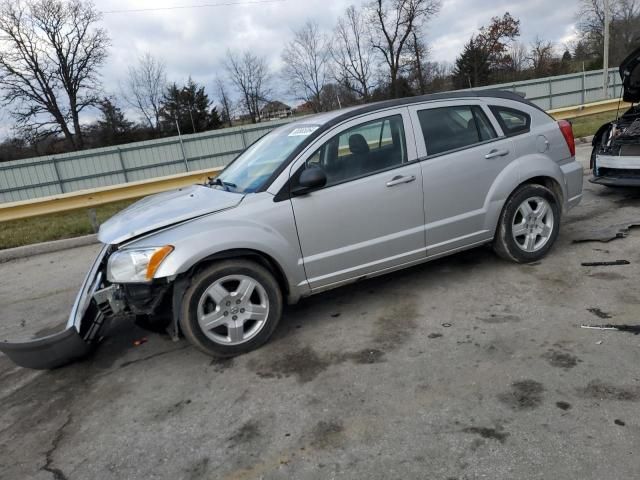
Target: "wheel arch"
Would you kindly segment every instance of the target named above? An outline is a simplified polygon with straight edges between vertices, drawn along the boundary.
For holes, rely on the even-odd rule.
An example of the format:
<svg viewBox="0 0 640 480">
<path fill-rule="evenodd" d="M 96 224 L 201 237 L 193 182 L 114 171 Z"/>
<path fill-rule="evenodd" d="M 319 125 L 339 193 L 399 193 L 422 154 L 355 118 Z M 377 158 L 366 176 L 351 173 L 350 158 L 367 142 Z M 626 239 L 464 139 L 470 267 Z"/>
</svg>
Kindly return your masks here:
<svg viewBox="0 0 640 480">
<path fill-rule="evenodd" d="M 261 265 L 272 273 L 281 290 L 284 297 L 289 299 L 291 295 L 291 289 L 285 272 L 281 265 L 271 256 L 262 251 L 246 248 L 239 248 L 220 251 L 199 260 L 188 270 L 180 275 L 192 278 L 205 268 L 218 261 L 232 259 L 243 259 L 252 261 Z"/>
<path fill-rule="evenodd" d="M 605 134 L 611 127 L 611 123 L 606 123 L 602 125 L 601 125 L 594 135 L 591 142 L 593 147 L 596 147 L 600 142 L 601 144 L 601 139 Z"/>
<path fill-rule="evenodd" d="M 281 290 L 283 297 L 291 304 L 297 302 L 299 298 L 298 294 L 293 293 L 283 268 L 273 257 L 263 252 L 257 250 L 246 248 L 239 248 L 220 251 L 202 258 L 195 263 L 187 270 L 177 275 L 173 281 L 172 300 L 172 328 L 171 334 L 177 339 L 180 331 L 179 320 L 182 310 L 182 306 L 185 294 L 191 284 L 191 280 L 201 271 L 218 261 L 232 259 L 244 259 L 256 262 L 271 272 Z"/>
<path fill-rule="evenodd" d="M 543 187 L 551 192 L 557 201 L 558 220 L 555 224 L 555 234 L 552 230 L 550 238 L 553 237 L 548 247 L 544 245 L 539 248 L 546 253 L 553 244 L 557 238 L 563 206 L 562 200 L 563 196 L 562 188 L 557 180 L 550 176 L 540 175 L 539 176 L 531 177 L 519 183 L 508 196 L 502 207 L 495 227 L 493 239 L 493 249 L 502 258 L 520 263 L 531 261 L 532 259 L 523 258 L 524 252 L 514 253 L 509 244 L 512 240 L 507 239 L 508 231 L 503 220 L 506 212 L 510 205 L 518 205 L 512 203 L 515 197 L 523 187 Z M 534 256 L 533 260 L 538 260 Z"/>
<path fill-rule="evenodd" d="M 495 238 L 499 224 L 499 220 L 502 213 L 509 198 L 511 198 L 518 189 L 527 184 L 535 184 L 544 186 L 552 191 L 558 200 L 560 211 L 564 210 L 565 200 L 565 194 L 561 184 L 557 179 L 550 175 L 533 174 L 523 179 L 522 178 L 508 190 L 503 192 L 503 196 L 500 200 L 494 199 L 494 207 L 488 211 L 487 224 L 487 229 L 493 232 L 493 238 Z"/>
<path fill-rule="evenodd" d="M 485 226 L 486 231 L 493 232 L 494 239 L 500 216 L 508 199 L 522 186 L 528 184 L 538 184 L 549 188 L 554 194 L 559 202 L 560 210 L 564 212 L 567 195 L 566 188 L 562 182 L 563 175 L 560 166 L 548 157 L 540 154 L 522 156 L 504 168 L 496 178 L 487 196 L 485 206 L 486 213 Z"/>
<path fill-rule="evenodd" d="M 560 207 L 561 211 L 565 202 L 565 194 L 562 187 L 559 181 L 551 176 L 541 175 L 539 176 L 535 176 L 527 179 L 514 188 L 510 195 L 510 196 L 519 188 L 524 185 L 531 184 L 535 184 L 544 186 L 553 192 L 556 197 Z"/>
</svg>

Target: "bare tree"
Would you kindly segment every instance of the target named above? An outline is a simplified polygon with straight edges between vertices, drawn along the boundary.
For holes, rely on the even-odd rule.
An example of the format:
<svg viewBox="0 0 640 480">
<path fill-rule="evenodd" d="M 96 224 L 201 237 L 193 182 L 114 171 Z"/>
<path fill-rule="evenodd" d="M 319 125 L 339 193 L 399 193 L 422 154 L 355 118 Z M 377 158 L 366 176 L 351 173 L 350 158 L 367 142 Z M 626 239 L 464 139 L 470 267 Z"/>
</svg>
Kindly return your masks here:
<svg viewBox="0 0 640 480">
<path fill-rule="evenodd" d="M 376 57 L 367 44 L 368 28 L 366 19 L 356 7 L 352 5 L 345 12 L 345 16 L 339 19 L 334 32 L 334 40 L 331 49 L 332 56 L 337 68 L 335 73 L 337 81 L 351 89 L 366 101 L 369 99 L 371 89 L 375 87 L 372 82 L 373 72 L 373 64 Z"/>
<path fill-rule="evenodd" d="M 98 104 L 100 80 L 96 72 L 106 58 L 109 41 L 106 31 L 96 26 L 101 16 L 90 1 L 80 0 L 5 0 L 0 5 L 0 80 L 1 98 L 5 106 L 9 107 L 16 121 L 17 127 L 38 134 L 62 133 L 72 148 L 80 149 L 83 145 L 79 116 L 85 108 Z"/>
<path fill-rule="evenodd" d="M 130 66 L 128 70 L 128 78 L 125 85 L 126 90 L 123 95 L 128 104 L 138 111 L 142 117 L 152 130 L 157 130 L 160 125 L 160 112 L 163 95 L 167 85 L 165 66 L 163 62 L 158 60 L 149 53 L 145 53 L 139 60 L 137 66 Z"/>
<path fill-rule="evenodd" d="M 417 34 L 415 30 L 411 34 L 409 41 L 407 42 L 410 59 L 409 62 L 410 73 L 409 75 L 410 79 L 414 81 L 416 85 L 418 94 L 426 94 L 426 86 L 427 80 L 425 74 L 425 68 L 427 60 L 429 54 L 429 50 L 427 46 Z"/>
<path fill-rule="evenodd" d="M 552 42 L 544 40 L 537 36 L 531 45 L 531 49 L 528 57 L 531 62 L 536 77 L 540 77 L 551 73 L 552 66 L 554 59 Z"/>
<path fill-rule="evenodd" d="M 329 61 L 330 57 L 329 42 L 327 38 L 321 31 L 317 23 L 309 21 L 301 29 L 294 32 L 294 38 L 286 45 L 282 55 L 282 60 L 285 64 L 283 74 L 288 81 L 292 84 L 295 94 L 301 99 L 311 103 L 314 111 L 318 112 L 323 110 L 321 93 L 329 79 L 330 67 Z"/>
<path fill-rule="evenodd" d="M 611 21 L 610 26 L 610 42 L 609 51 L 612 64 L 617 64 L 634 48 L 640 46 L 640 0 L 610 0 L 609 4 Z M 590 56 L 602 59 L 604 40 L 604 0 L 581 0 L 578 15 L 578 28 L 581 34 L 581 39 L 588 47 Z"/>
<path fill-rule="evenodd" d="M 222 107 L 222 121 L 227 123 L 229 127 L 233 127 L 232 118 L 232 101 L 225 85 L 221 78 L 217 78 L 215 83 L 218 99 Z"/>
<path fill-rule="evenodd" d="M 327 111 L 343 108 L 359 104 L 359 100 L 356 96 L 355 92 L 350 88 L 340 83 L 331 82 L 326 84 L 321 94 L 322 98 L 322 104 Z"/>
<path fill-rule="evenodd" d="M 516 73 L 520 73 L 526 69 L 529 65 L 529 57 L 526 45 L 520 42 L 513 42 L 508 49 L 507 54 L 508 59 L 507 61 L 508 63 L 507 68 L 511 71 Z"/>
<path fill-rule="evenodd" d="M 227 53 L 226 68 L 230 78 L 241 96 L 244 109 L 251 119 L 252 123 L 256 123 L 261 121 L 261 107 L 266 101 L 269 94 L 268 82 L 269 80 L 269 72 L 265 59 L 256 56 L 248 51 L 239 54 L 228 51 Z"/>
<path fill-rule="evenodd" d="M 440 0 L 376 0 L 371 4 L 372 16 L 371 20 L 372 46 L 381 53 L 389 70 L 391 93 L 396 98 L 399 94 L 398 78 L 404 65 L 404 56 L 406 47 L 412 33 L 421 27 L 425 22 L 438 13 L 441 4 Z"/>
<path fill-rule="evenodd" d="M 424 65 L 424 75 L 430 91 L 437 92 L 449 90 L 453 88 L 451 81 L 451 74 L 453 67 L 450 63 L 444 62 L 426 62 Z"/>
</svg>

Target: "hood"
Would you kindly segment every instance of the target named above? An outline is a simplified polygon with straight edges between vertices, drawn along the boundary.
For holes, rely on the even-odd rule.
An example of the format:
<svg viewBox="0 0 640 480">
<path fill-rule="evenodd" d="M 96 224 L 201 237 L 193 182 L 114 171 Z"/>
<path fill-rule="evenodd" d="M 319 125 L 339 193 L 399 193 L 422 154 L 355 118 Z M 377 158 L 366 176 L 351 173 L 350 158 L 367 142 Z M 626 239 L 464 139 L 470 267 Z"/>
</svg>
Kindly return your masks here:
<svg viewBox="0 0 640 480">
<path fill-rule="evenodd" d="M 101 225 L 97 238 L 104 244 L 118 244 L 124 241 L 154 230 L 207 214 L 237 206 L 244 199 L 244 194 L 229 192 L 201 185 L 192 186 L 169 191 L 147 197 L 133 204 L 120 212 Z"/>
<path fill-rule="evenodd" d="M 623 94 L 623 100 L 627 102 L 634 103 L 640 102 L 640 48 L 638 48 L 625 58 L 620 65 L 619 71 L 623 84 L 624 93 Z"/>
</svg>

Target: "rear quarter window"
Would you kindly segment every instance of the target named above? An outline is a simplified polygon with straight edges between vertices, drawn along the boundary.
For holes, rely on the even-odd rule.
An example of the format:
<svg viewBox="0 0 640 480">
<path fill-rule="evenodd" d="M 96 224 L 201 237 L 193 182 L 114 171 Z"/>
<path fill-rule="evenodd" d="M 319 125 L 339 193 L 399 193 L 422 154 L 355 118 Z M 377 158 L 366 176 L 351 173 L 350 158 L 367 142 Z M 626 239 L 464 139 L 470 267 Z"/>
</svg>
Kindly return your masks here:
<svg viewBox="0 0 640 480">
<path fill-rule="evenodd" d="M 499 106 L 490 106 L 490 109 L 496 117 L 506 136 L 512 136 L 522 134 L 530 131 L 531 117 L 525 112 L 507 107 Z"/>
</svg>

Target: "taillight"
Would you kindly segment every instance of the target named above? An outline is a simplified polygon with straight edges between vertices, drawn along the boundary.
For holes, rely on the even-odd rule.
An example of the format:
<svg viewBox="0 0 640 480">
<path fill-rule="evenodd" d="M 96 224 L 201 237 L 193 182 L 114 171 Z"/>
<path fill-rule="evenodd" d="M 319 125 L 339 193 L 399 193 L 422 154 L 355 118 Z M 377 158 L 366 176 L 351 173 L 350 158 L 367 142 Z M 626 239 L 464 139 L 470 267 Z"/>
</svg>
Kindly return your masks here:
<svg viewBox="0 0 640 480">
<path fill-rule="evenodd" d="M 574 136 L 571 123 L 566 120 L 559 120 L 558 124 L 568 146 L 571 157 L 575 156 L 575 143 Z"/>
</svg>

